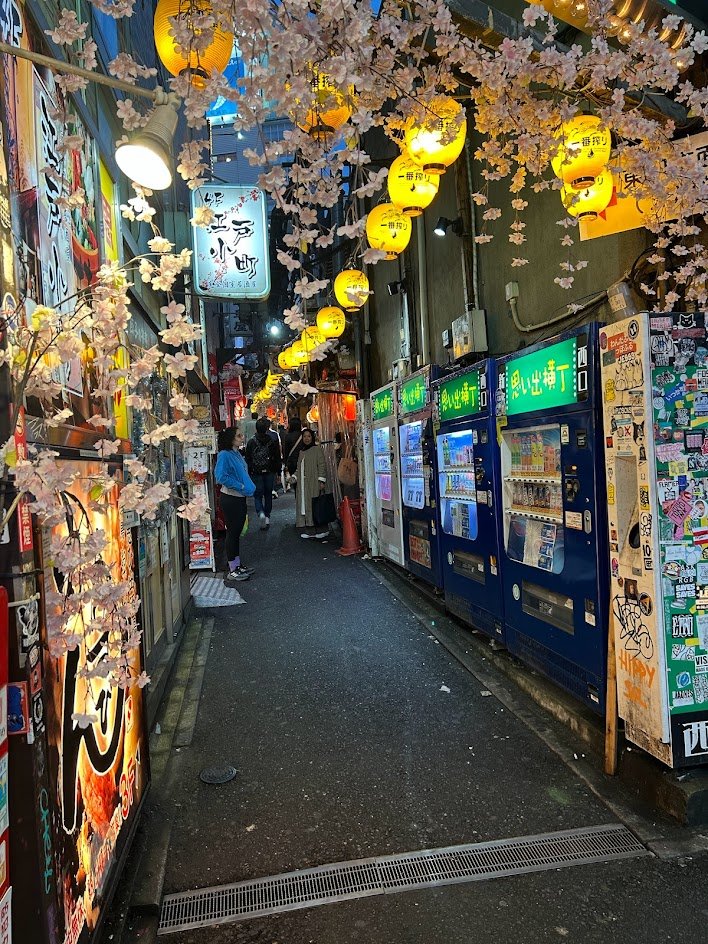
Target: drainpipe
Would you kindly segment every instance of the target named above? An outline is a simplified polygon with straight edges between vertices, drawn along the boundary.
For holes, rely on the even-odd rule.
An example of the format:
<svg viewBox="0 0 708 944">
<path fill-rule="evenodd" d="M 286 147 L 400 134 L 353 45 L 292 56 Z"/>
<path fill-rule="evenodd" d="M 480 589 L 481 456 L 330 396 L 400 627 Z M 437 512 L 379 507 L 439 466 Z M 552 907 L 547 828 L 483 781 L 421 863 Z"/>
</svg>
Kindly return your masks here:
<svg viewBox="0 0 708 944">
<path fill-rule="evenodd" d="M 426 255 L 426 241 L 424 221 L 424 215 L 419 215 L 416 224 L 417 254 L 419 290 L 420 324 L 421 338 L 421 353 L 423 366 L 428 365 L 431 361 L 429 333 L 428 306 L 428 289 Z"/>
<path fill-rule="evenodd" d="M 480 309 L 480 305 L 478 276 L 478 267 L 477 244 L 474 238 L 476 235 L 475 202 L 470 198 L 474 190 L 472 167 L 472 162 L 470 150 L 469 138 L 466 138 L 464 147 L 467 173 L 467 183 L 470 200 L 469 218 L 470 222 L 471 261 L 472 275 L 472 283 L 473 305 L 475 309 Z"/>
</svg>

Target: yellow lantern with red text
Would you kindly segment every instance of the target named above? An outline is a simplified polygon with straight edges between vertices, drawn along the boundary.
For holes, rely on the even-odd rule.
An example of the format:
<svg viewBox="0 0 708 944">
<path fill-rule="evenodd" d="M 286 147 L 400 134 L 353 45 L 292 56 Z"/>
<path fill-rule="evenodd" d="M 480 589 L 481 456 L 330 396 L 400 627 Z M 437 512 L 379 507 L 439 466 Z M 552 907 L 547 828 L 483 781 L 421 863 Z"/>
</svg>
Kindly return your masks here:
<svg viewBox="0 0 708 944">
<path fill-rule="evenodd" d="M 463 149 L 468 125 L 461 104 L 451 97 L 439 95 L 433 98 L 428 102 L 419 104 L 419 117 L 409 119 L 404 133 L 405 145 L 411 159 L 430 174 L 442 174 L 457 158 Z"/>
<path fill-rule="evenodd" d="M 612 198 L 614 187 L 613 177 L 610 171 L 607 169 L 596 177 L 592 185 L 582 190 L 575 190 L 564 187 L 561 191 L 561 198 L 566 211 L 572 216 L 580 220 L 590 221 L 596 219 L 599 214 L 606 209 Z"/>
<path fill-rule="evenodd" d="M 611 153 L 611 133 L 598 116 L 579 115 L 562 125 L 556 136 L 559 140 L 558 148 L 551 162 L 554 173 L 563 181 L 566 186 L 576 190 L 581 190 L 593 185 L 595 180 L 608 164 Z"/>
<path fill-rule="evenodd" d="M 386 252 L 386 259 L 393 260 L 407 247 L 411 237 L 412 227 L 410 218 L 392 204 L 384 203 L 374 207 L 368 215 L 366 223 L 366 233 L 369 244 L 372 248 Z"/>
<path fill-rule="evenodd" d="M 155 9 L 154 22 L 154 41 L 159 58 L 169 73 L 174 76 L 189 74 L 191 84 L 198 88 L 204 88 L 207 80 L 214 71 L 221 73 L 225 70 L 231 58 L 234 44 L 233 33 L 214 26 L 211 42 L 204 48 L 184 48 L 177 45 L 171 32 L 173 27 L 170 19 L 175 19 L 189 27 L 197 38 L 202 32 L 196 24 L 201 18 L 211 16 L 212 7 L 208 0 L 159 0 Z"/>
<path fill-rule="evenodd" d="M 392 162 L 388 176 L 388 191 L 391 203 L 408 216 L 413 217 L 421 215 L 424 209 L 429 206 L 439 191 L 439 176 L 426 172 L 405 152 Z"/>
<path fill-rule="evenodd" d="M 339 308 L 335 306 L 328 306 L 321 309 L 317 314 L 316 321 L 317 327 L 325 338 L 333 338 L 341 336 L 346 326 L 346 318 L 343 311 Z"/>
<path fill-rule="evenodd" d="M 360 309 L 366 302 L 370 293 L 369 286 L 369 281 L 365 273 L 359 270 L 347 269 L 337 275 L 334 282 L 334 293 L 336 299 L 345 311 L 355 311 Z"/>
</svg>

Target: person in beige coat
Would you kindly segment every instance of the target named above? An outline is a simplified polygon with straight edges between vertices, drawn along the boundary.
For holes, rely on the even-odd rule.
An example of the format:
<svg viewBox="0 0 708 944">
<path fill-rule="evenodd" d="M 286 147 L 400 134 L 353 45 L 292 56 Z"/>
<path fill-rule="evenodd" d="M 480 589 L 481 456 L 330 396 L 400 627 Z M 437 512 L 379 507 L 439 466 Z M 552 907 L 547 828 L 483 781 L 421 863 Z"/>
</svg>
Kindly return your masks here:
<svg viewBox="0 0 708 944">
<path fill-rule="evenodd" d="M 317 444 L 312 430 L 305 428 L 302 433 L 301 449 L 299 453 L 296 474 L 296 514 L 296 527 L 303 529 L 300 536 L 304 538 L 322 538 L 328 536 L 328 531 L 326 527 L 315 528 L 312 512 L 312 499 L 324 493 L 326 484 L 326 470 L 324 453 L 322 447 Z"/>
</svg>

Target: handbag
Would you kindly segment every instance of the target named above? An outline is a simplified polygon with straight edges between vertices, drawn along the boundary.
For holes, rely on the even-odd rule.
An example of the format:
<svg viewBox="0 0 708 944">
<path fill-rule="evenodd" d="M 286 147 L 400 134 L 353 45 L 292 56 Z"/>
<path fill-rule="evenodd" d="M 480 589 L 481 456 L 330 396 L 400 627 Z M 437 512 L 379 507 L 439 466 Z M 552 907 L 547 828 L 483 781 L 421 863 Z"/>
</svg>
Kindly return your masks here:
<svg viewBox="0 0 708 944">
<path fill-rule="evenodd" d="M 335 521 L 337 517 L 333 493 L 324 493 L 312 499 L 312 511 L 313 521 L 315 526 L 323 526 Z"/>
<path fill-rule="evenodd" d="M 358 464 L 355 458 L 351 455 L 350 446 L 347 444 L 345 456 L 338 462 L 337 473 L 338 479 L 341 484 L 347 487 L 351 487 L 356 484 L 358 477 Z"/>
</svg>

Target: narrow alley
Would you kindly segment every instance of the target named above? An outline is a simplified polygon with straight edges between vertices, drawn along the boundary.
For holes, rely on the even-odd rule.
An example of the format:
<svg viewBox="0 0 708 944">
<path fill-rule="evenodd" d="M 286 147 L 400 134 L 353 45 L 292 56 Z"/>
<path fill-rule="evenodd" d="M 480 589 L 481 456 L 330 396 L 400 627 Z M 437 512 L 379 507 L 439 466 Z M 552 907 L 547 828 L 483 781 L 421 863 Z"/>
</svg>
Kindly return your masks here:
<svg viewBox="0 0 708 944">
<path fill-rule="evenodd" d="M 647 940 L 700 940 L 708 917 L 707 856 L 691 852 L 696 837 L 687 830 L 675 848 L 669 840 L 680 831 L 669 823 L 643 819 L 619 787 L 606 781 L 609 806 L 563 761 L 573 758 L 572 743 L 555 752 L 528 726 L 528 707 L 523 721 L 437 641 L 435 632 L 444 622 L 464 640 L 468 633 L 442 615 L 425 625 L 405 598 L 395 597 L 375 563 L 336 556 L 337 542 L 302 541 L 293 527 L 293 499 L 283 496 L 275 503 L 271 529 L 261 532 L 253 525 L 243 544 L 244 561 L 257 570 L 241 587 L 244 606 L 199 611 L 202 635 L 194 640 L 194 666 L 205 666 L 198 703 L 174 683 L 152 742 L 155 787 L 147 829 L 169 836 L 162 892 L 166 895 L 362 858 L 619 823 L 617 812 L 625 809 L 639 838 L 653 837 L 673 852 L 576 867 L 355 900 L 166 935 L 175 944 L 387 942 L 474 941 L 482 938 L 513 942 L 572 940 L 589 944 L 616 933 L 629 944 Z M 238 770 L 234 780 L 209 786 L 198 779 L 202 769 L 229 765 Z M 483 679 L 495 676 L 479 648 L 475 657 Z M 541 715 L 537 725 L 550 731 L 554 723 Z M 551 733 L 560 746 L 568 732 Z"/>
</svg>

